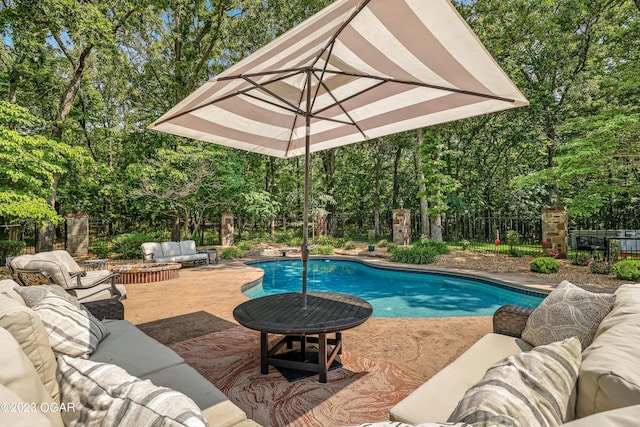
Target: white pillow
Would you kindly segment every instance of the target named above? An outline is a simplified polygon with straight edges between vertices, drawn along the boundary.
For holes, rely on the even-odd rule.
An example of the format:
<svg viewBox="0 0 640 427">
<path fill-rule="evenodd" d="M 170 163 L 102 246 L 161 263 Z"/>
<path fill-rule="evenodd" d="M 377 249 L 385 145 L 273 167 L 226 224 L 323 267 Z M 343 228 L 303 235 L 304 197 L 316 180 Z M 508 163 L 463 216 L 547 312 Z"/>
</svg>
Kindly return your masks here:
<svg viewBox="0 0 640 427">
<path fill-rule="evenodd" d="M 52 293 L 48 293 L 41 302 L 34 306 L 33 310 L 38 314 L 47 332 L 50 345 L 56 355 L 64 354 L 74 357 L 87 357 L 95 351 L 100 341 L 106 337 L 109 333 L 102 323 L 85 309 L 76 307 L 72 303 L 61 297 Z"/>
<path fill-rule="evenodd" d="M 148 380 L 144 380 L 131 376 L 123 369 L 115 365 L 64 356 L 59 356 L 57 377 L 61 392 L 61 404 L 74 407 L 75 412 L 61 413 L 66 427 L 91 425 L 102 426 L 151 426 L 174 427 L 203 427 L 208 425 L 197 405 L 189 398 L 183 394 L 168 388 L 155 386 Z"/>
<path fill-rule="evenodd" d="M 512 355 L 489 368 L 482 379 L 467 391 L 449 418 L 450 422 L 464 422 L 479 426 L 557 426 L 573 419 L 575 411 L 576 385 L 581 357 L 581 346 L 578 338 L 572 337 L 566 340 L 534 348 L 530 351 Z"/>
</svg>

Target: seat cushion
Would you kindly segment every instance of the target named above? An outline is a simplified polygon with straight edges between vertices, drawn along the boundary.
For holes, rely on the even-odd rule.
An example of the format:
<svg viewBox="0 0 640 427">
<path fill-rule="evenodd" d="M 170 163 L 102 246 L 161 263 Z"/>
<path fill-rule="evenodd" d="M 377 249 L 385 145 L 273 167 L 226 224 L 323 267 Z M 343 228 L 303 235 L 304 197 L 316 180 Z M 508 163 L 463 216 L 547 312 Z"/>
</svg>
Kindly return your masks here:
<svg viewBox="0 0 640 427">
<path fill-rule="evenodd" d="M 60 356 L 58 360 L 58 379 L 61 389 L 61 402 L 77 409 L 73 412 L 62 412 L 66 425 L 82 420 L 82 425 L 127 426 L 203 427 L 207 426 L 200 410 L 194 402 L 183 394 L 169 388 L 156 386 L 150 382 L 132 376 L 121 368 L 115 365 L 68 357 Z"/>
<path fill-rule="evenodd" d="M 247 418 L 245 412 L 234 404 L 219 390 L 190 366 L 184 363 L 158 371 L 142 377 L 142 378 L 151 380 L 152 383 L 159 386 L 165 386 L 181 392 L 192 399 L 202 409 L 206 419 L 210 421 L 212 425 L 221 426 L 233 425 Z"/>
<path fill-rule="evenodd" d="M 525 328 L 522 333 L 522 339 L 535 346 L 548 344 L 566 339 L 573 336 L 578 337 L 584 350 L 590 345 L 601 321 L 610 311 L 616 298 L 614 294 L 594 293 L 578 287 L 567 281 L 562 281 L 542 302 L 532 313 L 527 320 Z"/>
<path fill-rule="evenodd" d="M 636 285 L 621 285 L 616 292 L 616 300 L 611 311 L 600 324 L 592 344 L 583 353 L 583 360 L 580 371 L 576 412 L 577 417 L 585 417 L 592 414 L 628 406 L 640 404 L 640 342 L 640 287 Z"/>
<path fill-rule="evenodd" d="M 512 355 L 489 368 L 481 381 L 469 389 L 449 418 L 449 422 L 463 422 L 475 425 L 484 425 L 509 427 L 516 426 L 557 426 L 574 418 L 576 391 L 576 384 L 581 357 L 581 344 L 575 336 L 566 340 L 536 347 L 529 351 Z"/>
<path fill-rule="evenodd" d="M 52 427 L 54 424 L 42 413 L 38 411 L 22 410 L 24 411 L 8 411 L 2 410 L 0 413 L 0 425 L 4 426 L 19 427 Z M 9 408 L 32 408 L 33 402 L 26 402 L 20 398 L 17 394 L 5 386 L 0 384 L 0 402 L 5 405 L 10 405 Z"/>
<path fill-rule="evenodd" d="M 26 269 L 41 269 L 46 271 L 51 276 L 51 280 L 56 284 L 65 288 L 73 287 L 75 284 L 65 266 L 54 260 L 40 259 L 33 259 L 26 263 L 24 267 Z"/>
<path fill-rule="evenodd" d="M 62 426 L 62 421 L 58 412 L 52 411 L 47 411 L 42 409 L 53 407 L 54 401 L 50 394 L 41 381 L 40 377 L 29 359 L 22 350 L 21 346 L 16 340 L 11 333 L 4 329 L 0 328 L 0 368 L 0 384 L 6 387 L 16 394 L 23 401 L 32 404 L 34 410 L 42 412 L 54 426 Z"/>
<path fill-rule="evenodd" d="M 90 360 L 114 364 L 123 368 L 132 375 L 139 377 L 143 377 L 156 371 L 183 363 L 184 361 L 177 353 L 145 334 L 128 321 L 124 320 L 115 320 L 111 321 L 104 321 L 103 324 L 110 333 L 100 344 L 97 349 L 89 358 Z"/>
<path fill-rule="evenodd" d="M 390 420 L 416 424 L 447 419 L 468 389 L 479 381 L 490 366 L 508 356 L 532 349 L 529 344 L 520 339 L 493 333 L 489 333 L 475 343 L 457 359 L 443 369 L 390 410 Z"/>
<path fill-rule="evenodd" d="M 36 312 L 15 300 L 0 295 L 0 327 L 9 332 L 20 345 L 24 353 L 28 358 L 40 378 L 40 380 L 54 400 L 58 400 L 59 389 L 55 378 L 56 364 L 55 356 L 50 346 L 48 335 L 43 324 Z M 4 349 L 2 344 L 0 348 Z"/>
</svg>

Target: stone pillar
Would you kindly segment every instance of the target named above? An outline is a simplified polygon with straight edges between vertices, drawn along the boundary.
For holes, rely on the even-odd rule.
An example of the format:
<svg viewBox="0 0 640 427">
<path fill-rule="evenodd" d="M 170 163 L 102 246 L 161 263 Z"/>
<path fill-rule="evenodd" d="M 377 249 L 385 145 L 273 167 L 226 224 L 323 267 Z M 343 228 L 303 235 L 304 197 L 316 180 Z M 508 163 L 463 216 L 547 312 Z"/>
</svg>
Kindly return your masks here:
<svg viewBox="0 0 640 427">
<path fill-rule="evenodd" d="M 73 257 L 82 256 L 87 256 L 89 244 L 89 229 L 88 216 L 83 214 L 69 214 L 66 219 L 67 239 L 67 250 Z"/>
<path fill-rule="evenodd" d="M 558 252 L 558 258 L 566 259 L 568 250 L 568 224 L 566 207 L 551 207 L 542 209 L 542 241 L 546 244 L 548 248 Z"/>
<path fill-rule="evenodd" d="M 231 212 L 223 212 L 221 219 L 221 223 L 220 242 L 222 246 L 226 247 L 234 245 L 234 214 Z"/>
<path fill-rule="evenodd" d="M 392 234 L 394 243 L 400 245 L 411 245 L 411 234 L 410 211 L 409 209 L 393 209 L 393 215 Z"/>
</svg>

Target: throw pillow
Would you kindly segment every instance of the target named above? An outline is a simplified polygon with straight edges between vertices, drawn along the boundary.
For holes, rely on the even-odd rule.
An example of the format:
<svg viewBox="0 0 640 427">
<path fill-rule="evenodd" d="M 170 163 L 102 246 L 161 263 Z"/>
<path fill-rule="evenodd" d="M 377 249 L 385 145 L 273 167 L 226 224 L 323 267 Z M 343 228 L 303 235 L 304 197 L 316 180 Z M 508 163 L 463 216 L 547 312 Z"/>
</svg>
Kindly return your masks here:
<svg viewBox="0 0 640 427">
<path fill-rule="evenodd" d="M 543 345 L 558 341 L 574 336 L 580 340 L 584 351 L 591 343 L 599 325 L 604 318 L 611 310 L 615 301 L 615 295 L 590 292 L 576 286 L 567 281 L 563 281 L 559 286 L 548 295 L 529 317 L 521 338 L 534 346 Z"/>
<path fill-rule="evenodd" d="M 449 418 L 453 422 L 464 422 L 479 426 L 557 426 L 573 419 L 575 410 L 576 384 L 581 357 L 581 349 L 579 339 L 572 337 L 566 340 L 535 348 L 530 351 L 513 355 L 495 364 L 488 369 L 481 381 L 468 390 Z"/>
<path fill-rule="evenodd" d="M 49 292 L 40 303 L 33 307 L 34 311 L 39 315 L 48 334 L 51 347 L 57 355 L 63 354 L 75 357 L 87 357 L 95 351 L 100 341 L 108 335 L 108 331 L 100 321 L 84 309 L 79 309 L 67 300 Z"/>
<path fill-rule="evenodd" d="M 88 360 L 59 356 L 57 376 L 61 391 L 61 403 L 75 407 L 75 413 L 61 413 L 66 426 L 94 425 L 107 426 L 128 426 L 199 427 L 208 425 L 197 405 L 186 395 L 168 388 L 155 386 L 148 380 L 144 380 L 131 376 L 123 369 L 115 365 Z"/>
<path fill-rule="evenodd" d="M 33 307 L 42 302 L 48 293 L 52 293 L 65 299 L 80 309 L 81 307 L 76 298 L 66 291 L 61 286 L 54 284 L 49 285 L 29 286 L 15 286 L 14 289 L 23 299 L 25 303 L 28 307 Z"/>
</svg>

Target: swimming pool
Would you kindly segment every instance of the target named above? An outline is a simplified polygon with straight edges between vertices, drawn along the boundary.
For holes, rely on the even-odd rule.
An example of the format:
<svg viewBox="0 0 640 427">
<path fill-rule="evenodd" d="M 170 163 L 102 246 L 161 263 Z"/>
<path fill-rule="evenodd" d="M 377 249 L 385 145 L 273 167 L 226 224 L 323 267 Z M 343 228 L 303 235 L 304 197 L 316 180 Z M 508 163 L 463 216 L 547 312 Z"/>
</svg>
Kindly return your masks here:
<svg viewBox="0 0 640 427">
<path fill-rule="evenodd" d="M 373 306 L 373 317 L 447 317 L 470 316 L 490 316 L 502 305 L 513 304 L 534 308 L 543 300 L 544 293 L 513 288 L 509 289 L 504 285 L 483 279 L 429 272 L 412 272 L 386 269 L 369 266 L 357 261 L 326 259 L 310 259 L 308 265 L 308 291 L 323 291 L 345 293 L 365 299 Z M 301 288 L 302 264 L 300 260 L 279 260 L 248 263 L 249 265 L 263 269 L 265 273 L 261 283 L 247 289 L 243 292 L 247 297 L 252 298 L 286 292 L 299 292 Z"/>
</svg>

